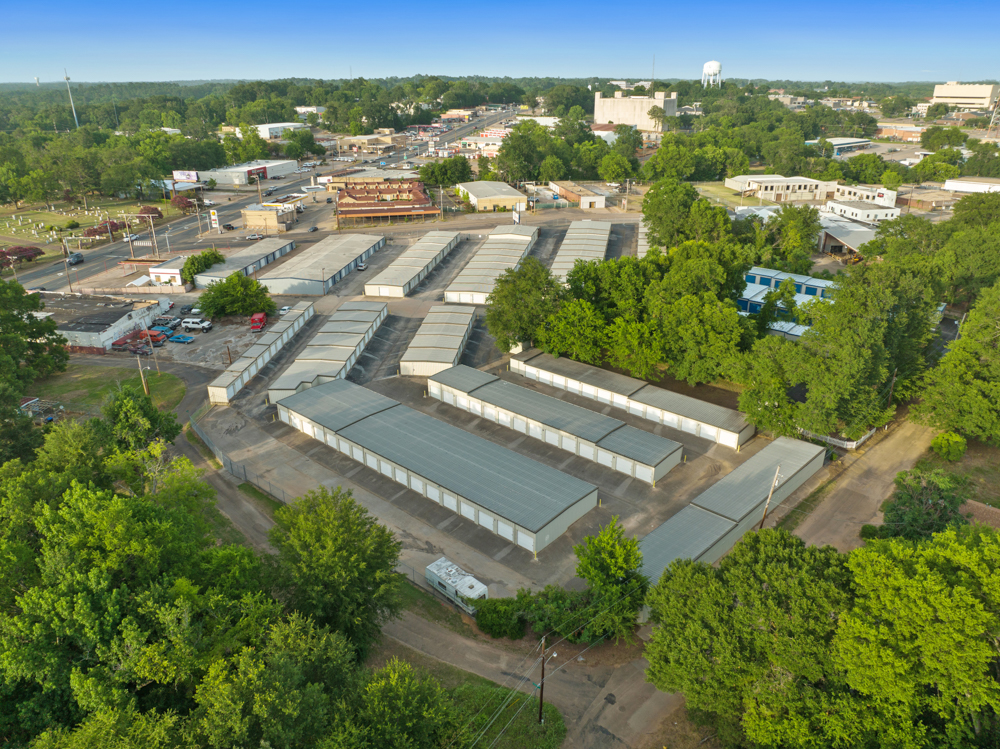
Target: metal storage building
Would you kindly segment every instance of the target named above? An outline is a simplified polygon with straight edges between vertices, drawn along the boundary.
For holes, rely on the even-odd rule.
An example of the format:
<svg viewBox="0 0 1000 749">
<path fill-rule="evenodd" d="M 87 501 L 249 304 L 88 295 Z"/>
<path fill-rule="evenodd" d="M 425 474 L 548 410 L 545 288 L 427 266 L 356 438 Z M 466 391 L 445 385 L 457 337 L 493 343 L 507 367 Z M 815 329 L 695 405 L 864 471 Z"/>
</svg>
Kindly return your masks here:
<svg viewBox="0 0 1000 749">
<path fill-rule="evenodd" d="M 637 229 L 637 257 L 640 259 L 644 257 L 648 254 L 650 247 L 648 236 L 648 230 L 646 226 L 640 222 Z"/>
<path fill-rule="evenodd" d="M 652 485 L 681 461 L 682 444 L 629 426 L 618 420 L 507 382 L 496 376 L 460 365 L 429 377 L 428 391 L 431 396 L 493 422 L 543 441 Z"/>
<path fill-rule="evenodd" d="M 546 466 L 347 381 L 337 379 L 279 401 L 278 417 L 293 427 L 504 538 L 537 554 L 598 504 L 596 487 Z"/>
<path fill-rule="evenodd" d="M 566 277 L 577 260 L 592 261 L 601 261 L 605 259 L 612 226 L 610 222 L 580 220 L 572 222 L 553 260 L 551 270 L 556 279 L 561 283 L 566 283 Z"/>
<path fill-rule="evenodd" d="M 385 237 L 359 234 L 326 237 L 281 266 L 265 273 L 260 278 L 271 294 L 296 295 L 324 295 L 333 286 L 385 245 Z"/>
<path fill-rule="evenodd" d="M 320 328 L 294 362 L 273 382 L 268 391 L 268 400 L 272 403 L 322 383 L 346 377 L 369 342 L 388 315 L 388 304 L 381 302 L 349 301 L 343 303 Z"/>
<path fill-rule="evenodd" d="M 224 405 L 229 403 L 235 396 L 266 364 L 270 362 L 315 314 L 313 302 L 299 302 L 284 316 L 275 322 L 269 324 L 265 332 L 258 338 L 256 343 L 248 349 L 219 376 L 208 385 L 209 403 Z"/>
<path fill-rule="evenodd" d="M 438 305 L 431 308 L 400 361 L 400 374 L 408 376 L 430 376 L 457 365 L 461 358 L 476 320 L 476 307 Z"/>
<path fill-rule="evenodd" d="M 278 238 L 270 238 L 257 241 L 249 247 L 227 256 L 225 263 L 215 265 L 194 277 L 195 288 L 205 288 L 209 285 L 226 279 L 235 272 L 240 273 L 245 276 L 250 276 L 292 251 L 295 247 L 295 241 Z"/>
<path fill-rule="evenodd" d="M 748 284 L 757 284 L 772 289 L 777 289 L 785 279 L 793 279 L 796 294 L 808 297 L 826 298 L 830 295 L 830 291 L 835 282 L 829 280 L 816 278 L 807 275 L 790 273 L 754 266 L 747 272 L 745 279 Z"/>
<path fill-rule="evenodd" d="M 643 554 L 643 571 L 655 585 L 665 569 L 675 559 L 685 558 L 712 564 L 728 552 L 746 531 L 760 522 L 771 485 L 780 466 L 780 470 L 769 508 L 774 509 L 823 467 L 826 448 L 805 441 L 783 437 L 776 440 L 694 499 L 692 503 L 642 539 L 640 546 Z"/>
<path fill-rule="evenodd" d="M 539 228 L 520 225 L 497 226 L 491 231 L 481 248 L 445 290 L 444 300 L 449 303 L 472 304 L 483 305 L 493 289 L 497 278 L 507 269 L 516 269 L 526 255 L 530 252 L 538 238 Z"/>
<path fill-rule="evenodd" d="M 665 425 L 735 448 L 743 444 L 753 436 L 755 428 L 737 411 L 705 402 L 651 385 L 640 380 L 565 358 L 556 358 L 534 349 L 511 356 L 510 370 L 531 379 L 604 403 L 609 404 L 656 423 Z"/>
<path fill-rule="evenodd" d="M 460 235 L 454 232 L 432 231 L 405 250 L 384 270 L 370 282 L 365 284 L 364 290 L 365 296 L 404 297 L 424 279 L 451 251 L 459 242 Z"/>
</svg>

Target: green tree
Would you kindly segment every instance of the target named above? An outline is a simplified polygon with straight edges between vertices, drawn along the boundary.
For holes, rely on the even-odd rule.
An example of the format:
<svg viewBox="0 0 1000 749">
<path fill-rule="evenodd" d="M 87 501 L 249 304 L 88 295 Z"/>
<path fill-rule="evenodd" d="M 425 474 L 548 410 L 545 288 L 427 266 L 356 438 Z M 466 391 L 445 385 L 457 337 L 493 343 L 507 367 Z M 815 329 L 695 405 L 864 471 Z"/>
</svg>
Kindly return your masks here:
<svg viewBox="0 0 1000 749">
<path fill-rule="evenodd" d="M 612 152 L 603 157 L 599 169 L 599 174 L 601 178 L 607 182 L 621 183 L 632 174 L 632 168 L 627 158 L 620 153 L 616 152 Z"/>
<path fill-rule="evenodd" d="M 743 331 L 738 310 L 732 301 L 722 302 L 712 294 L 704 293 L 699 296 L 693 295 L 684 296 L 665 310 L 658 321 L 664 348 L 663 356 L 675 378 L 684 380 L 693 385 L 706 382 L 712 382 L 725 376 L 728 372 L 731 360 L 738 353 Z"/>
<path fill-rule="evenodd" d="M 588 301 L 581 299 L 572 299 L 563 304 L 557 312 L 549 317 L 537 334 L 537 344 L 540 349 L 556 356 L 565 355 L 575 360 L 596 365 L 600 365 L 605 335 L 605 319 Z"/>
<path fill-rule="evenodd" d="M 819 212 L 815 207 L 786 205 L 766 224 L 773 241 L 773 253 L 761 259 L 771 267 L 793 273 L 807 274 L 811 271 L 812 265 L 811 255 L 817 250 L 818 237 L 822 229 L 819 220 Z"/>
<path fill-rule="evenodd" d="M 102 418 L 91 421 L 96 432 L 110 449 L 126 452 L 143 450 L 155 440 L 172 443 L 182 429 L 172 412 L 161 411 L 154 406 L 151 398 L 132 385 L 119 384 L 108 396 L 101 408 Z"/>
<path fill-rule="evenodd" d="M 525 259 L 517 269 L 508 269 L 499 277 L 487 299 L 486 322 L 489 332 L 496 340 L 497 347 L 506 353 L 520 343 L 531 344 L 546 320 L 558 310 L 560 302 L 564 295 L 564 289 L 552 275 L 550 270 L 533 257 Z"/>
<path fill-rule="evenodd" d="M 542 182 L 547 183 L 564 179 L 566 175 L 566 168 L 562 161 L 556 156 L 550 154 L 543 159 L 540 166 L 538 179 Z"/>
<path fill-rule="evenodd" d="M 204 315 L 209 318 L 228 316 L 240 316 L 247 317 L 258 312 L 274 313 L 277 308 L 270 296 L 267 287 L 255 279 L 238 272 L 235 272 L 222 281 L 210 284 L 199 299 L 199 304 Z"/>
<path fill-rule="evenodd" d="M 949 527 L 965 525 L 967 521 L 959 510 L 969 496 L 967 479 L 943 470 L 930 470 L 914 469 L 898 473 L 895 479 L 895 491 L 883 506 L 883 525 L 876 527 L 880 538 L 901 538 L 911 540 L 930 539 L 933 534 L 941 532 Z"/>
<path fill-rule="evenodd" d="M 928 107 L 925 118 L 929 120 L 933 119 L 937 119 L 947 115 L 950 110 L 947 104 L 939 102 Z"/>
<path fill-rule="evenodd" d="M 357 651 L 359 660 L 363 660 L 371 646 L 379 639 L 382 625 L 396 617 L 401 609 L 399 586 L 402 580 L 395 572 L 401 544 L 362 507 L 355 502 L 350 491 L 320 487 L 275 512 L 278 525 L 271 530 L 271 541 L 278 551 L 278 564 L 285 581 L 289 606 L 319 623 L 345 635 Z"/>
<path fill-rule="evenodd" d="M 686 233 L 692 240 L 701 240 L 711 242 L 719 242 L 729 237 L 731 233 L 731 221 L 725 208 L 721 206 L 712 206 L 708 200 L 699 199 L 691 206 Z"/>
<path fill-rule="evenodd" d="M 617 317 L 607 329 L 607 336 L 605 346 L 607 350 L 607 361 L 615 367 L 628 371 L 632 376 L 641 379 L 647 379 L 655 374 L 659 365 L 663 360 L 663 338 L 657 326 L 628 317 Z"/>
<path fill-rule="evenodd" d="M 769 432 L 776 436 L 793 436 L 797 435 L 796 407 L 788 395 L 793 383 L 798 377 L 795 344 L 779 337 L 766 335 L 754 344 L 751 350 L 735 358 L 732 363 L 731 379 L 743 386 L 739 399 L 739 410 L 760 430 Z"/>
<path fill-rule="evenodd" d="M 687 223 L 692 207 L 698 198 L 697 190 L 688 183 L 679 182 L 675 179 L 663 179 L 652 186 L 645 195 L 643 202 L 643 221 L 649 231 L 649 238 L 652 243 L 663 248 L 671 248 L 687 237 Z"/>
<path fill-rule="evenodd" d="M 225 256 L 220 252 L 214 249 L 210 249 L 188 257 L 185 261 L 181 269 L 181 278 L 184 283 L 189 284 L 194 283 L 194 277 L 217 264 L 225 262 Z"/>
</svg>

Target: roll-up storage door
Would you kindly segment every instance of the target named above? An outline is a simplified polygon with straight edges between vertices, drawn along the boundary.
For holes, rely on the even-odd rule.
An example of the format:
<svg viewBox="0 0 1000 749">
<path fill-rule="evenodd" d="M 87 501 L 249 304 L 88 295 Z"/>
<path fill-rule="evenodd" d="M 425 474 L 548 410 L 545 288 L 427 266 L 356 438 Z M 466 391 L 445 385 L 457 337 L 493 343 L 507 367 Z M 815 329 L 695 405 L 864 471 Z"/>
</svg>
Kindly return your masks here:
<svg viewBox="0 0 1000 749">
<path fill-rule="evenodd" d="M 517 544 L 522 547 L 530 551 L 534 552 L 534 538 L 522 531 L 518 530 L 517 535 Z"/>
<path fill-rule="evenodd" d="M 514 541 L 514 529 L 512 525 L 502 520 L 498 519 L 497 522 L 497 534 L 510 541 Z"/>
<path fill-rule="evenodd" d="M 365 453 L 365 461 L 367 466 L 377 471 L 378 471 L 378 461 L 377 457 L 369 453 Z"/>
<path fill-rule="evenodd" d="M 498 423 L 506 427 L 511 427 L 511 415 L 507 412 L 500 410 L 498 412 Z"/>
<path fill-rule="evenodd" d="M 457 405 L 461 408 L 467 410 L 469 409 L 469 399 L 463 395 L 459 395 L 457 399 Z"/>
<path fill-rule="evenodd" d="M 424 484 L 422 480 L 414 476 L 410 476 L 410 488 L 415 491 L 421 494 L 424 494 Z"/>
<path fill-rule="evenodd" d="M 644 404 L 634 401 L 629 400 L 628 405 L 628 412 L 638 416 L 644 416 L 645 408 Z"/>
<path fill-rule="evenodd" d="M 562 435 L 561 441 L 561 445 L 562 449 L 575 453 L 577 452 L 577 442 L 575 438 L 566 435 Z"/>
<path fill-rule="evenodd" d="M 497 408 L 491 405 L 484 404 L 483 409 L 483 416 L 491 421 L 497 421 Z"/>
<path fill-rule="evenodd" d="M 478 517 L 478 524 L 483 527 L 487 528 L 492 531 L 494 526 L 493 523 L 494 520 L 492 516 L 480 510 Z"/>
<path fill-rule="evenodd" d="M 620 472 L 630 475 L 632 475 L 633 465 L 634 464 L 632 460 L 617 455 L 615 463 L 615 469 Z"/>
<path fill-rule="evenodd" d="M 612 396 L 612 403 L 617 407 L 624 409 L 627 407 L 628 401 L 628 397 L 617 393 L 613 393 Z"/>
<path fill-rule="evenodd" d="M 350 445 L 347 441 L 338 438 L 337 443 L 337 447 L 340 452 L 349 456 L 351 455 L 351 449 Z"/>
<path fill-rule="evenodd" d="M 440 504 L 441 502 L 441 492 L 439 488 L 430 484 L 426 484 L 426 496 L 431 499 Z"/>
<path fill-rule="evenodd" d="M 545 433 L 545 441 L 550 444 L 557 446 L 559 446 L 560 442 L 560 434 L 557 432 L 546 428 Z"/>
<path fill-rule="evenodd" d="M 403 484 L 405 487 L 407 484 L 407 473 L 404 469 L 396 468 L 394 470 L 394 477 L 397 482 Z"/>
<path fill-rule="evenodd" d="M 476 511 L 475 507 L 462 501 L 461 506 L 461 515 L 469 519 L 475 520 L 475 515 Z"/>
<path fill-rule="evenodd" d="M 718 428 L 702 424 L 701 423 L 699 431 L 699 436 L 714 441 L 718 441 L 719 432 Z"/>
<path fill-rule="evenodd" d="M 455 398 L 453 394 L 450 390 L 443 390 L 443 398 L 444 402 L 449 403 L 447 404 L 455 405 Z"/>
<path fill-rule="evenodd" d="M 529 422 L 528 426 L 530 436 L 540 440 L 543 438 L 541 426 L 533 422 Z"/>
<path fill-rule="evenodd" d="M 581 384 L 581 394 L 586 397 L 597 400 L 597 390 L 595 387 L 585 384 Z"/>
<path fill-rule="evenodd" d="M 428 385 L 429 394 L 432 396 L 441 399 L 441 386 L 438 382 L 430 381 Z"/>
<path fill-rule="evenodd" d="M 690 419 L 685 418 L 681 417 L 681 430 L 685 432 L 693 434 L 697 434 L 698 423 Z"/>
<path fill-rule="evenodd" d="M 528 427 L 526 420 L 515 415 L 513 418 L 513 428 L 517 431 L 524 433 L 527 433 Z"/>
<path fill-rule="evenodd" d="M 351 446 L 351 455 L 353 459 L 359 462 L 364 463 L 364 457 L 363 450 L 356 446 Z"/>
<path fill-rule="evenodd" d="M 611 467 L 613 466 L 613 455 L 608 451 L 597 447 L 597 462 L 604 466 Z"/>
<path fill-rule="evenodd" d="M 458 511 L 457 498 L 453 495 L 447 492 L 443 492 L 443 504 L 449 509 L 453 511 Z"/>
<path fill-rule="evenodd" d="M 597 389 L 597 400 L 604 403 L 608 404 L 612 404 L 612 394 L 608 391 Z"/>
<path fill-rule="evenodd" d="M 640 480 L 651 484 L 653 480 L 653 468 L 637 463 L 635 465 L 635 477 Z"/>
</svg>

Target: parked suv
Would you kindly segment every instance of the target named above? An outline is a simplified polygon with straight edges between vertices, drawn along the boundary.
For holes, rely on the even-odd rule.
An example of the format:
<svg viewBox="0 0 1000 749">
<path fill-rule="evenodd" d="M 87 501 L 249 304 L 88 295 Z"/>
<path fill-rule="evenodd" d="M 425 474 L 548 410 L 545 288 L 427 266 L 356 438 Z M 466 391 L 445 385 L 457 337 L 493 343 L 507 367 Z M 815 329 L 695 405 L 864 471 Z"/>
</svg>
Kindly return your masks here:
<svg viewBox="0 0 1000 749">
<path fill-rule="evenodd" d="M 197 330 L 199 331 L 206 332 L 212 329 L 212 323 L 209 321 L 202 318 L 188 318 L 183 320 L 182 325 L 185 331 L 189 332 Z"/>
<path fill-rule="evenodd" d="M 84 262 L 84 256 L 79 252 L 73 252 L 68 255 L 67 262 L 71 266 Z"/>
<path fill-rule="evenodd" d="M 167 327 L 174 331 L 181 323 L 179 319 L 171 316 L 162 316 L 164 317 L 159 317 L 153 320 L 153 326 L 162 326 Z"/>
</svg>

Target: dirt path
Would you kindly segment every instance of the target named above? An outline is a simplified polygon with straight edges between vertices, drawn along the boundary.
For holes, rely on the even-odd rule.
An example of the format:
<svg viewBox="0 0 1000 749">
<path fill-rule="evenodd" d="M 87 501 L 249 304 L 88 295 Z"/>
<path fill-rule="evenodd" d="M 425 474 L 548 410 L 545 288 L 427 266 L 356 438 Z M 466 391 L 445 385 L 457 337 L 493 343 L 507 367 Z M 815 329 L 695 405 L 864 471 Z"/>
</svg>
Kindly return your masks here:
<svg viewBox="0 0 1000 749">
<path fill-rule="evenodd" d="M 811 545 L 832 545 L 843 553 L 862 545 L 859 533 L 862 525 L 881 522 L 882 514 L 879 508 L 892 491 L 894 478 L 898 472 L 910 469 L 929 447 L 936 430 L 905 420 L 889 433 L 887 437 L 848 467 L 825 498 L 795 530 L 795 534 Z"/>
</svg>

